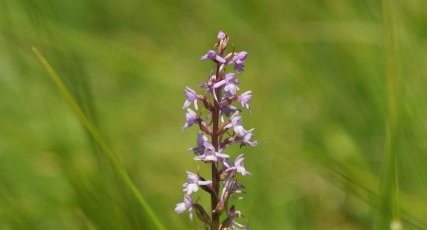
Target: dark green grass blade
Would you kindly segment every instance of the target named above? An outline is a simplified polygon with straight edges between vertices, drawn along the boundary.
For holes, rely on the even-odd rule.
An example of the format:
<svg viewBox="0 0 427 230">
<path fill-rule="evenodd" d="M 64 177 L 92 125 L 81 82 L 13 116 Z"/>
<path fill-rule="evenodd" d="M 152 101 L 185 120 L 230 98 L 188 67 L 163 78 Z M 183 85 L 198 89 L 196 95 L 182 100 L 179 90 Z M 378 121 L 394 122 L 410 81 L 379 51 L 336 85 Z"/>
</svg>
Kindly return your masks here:
<svg viewBox="0 0 427 230">
<path fill-rule="evenodd" d="M 134 183 L 131 179 L 126 171 L 120 163 L 115 154 L 101 135 L 97 128 L 92 123 L 83 111 L 77 102 L 71 94 L 57 73 L 41 53 L 34 47 L 32 49 L 44 67 L 55 84 L 70 104 L 72 108 L 77 114 L 84 126 L 92 136 L 97 143 L 103 151 L 107 156 L 116 171 L 130 189 L 153 223 L 157 229 L 166 229 L 145 199 Z"/>
</svg>

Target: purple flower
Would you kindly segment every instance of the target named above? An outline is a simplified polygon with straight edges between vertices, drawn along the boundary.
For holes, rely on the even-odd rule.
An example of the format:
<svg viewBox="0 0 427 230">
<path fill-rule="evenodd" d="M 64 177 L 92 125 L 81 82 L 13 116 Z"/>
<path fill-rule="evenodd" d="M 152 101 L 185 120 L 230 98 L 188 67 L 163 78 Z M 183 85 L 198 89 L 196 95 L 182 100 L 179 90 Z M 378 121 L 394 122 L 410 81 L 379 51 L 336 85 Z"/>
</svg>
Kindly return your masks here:
<svg viewBox="0 0 427 230">
<path fill-rule="evenodd" d="M 209 50 L 207 53 L 202 56 L 201 56 L 200 60 L 203 61 L 208 60 L 208 59 L 216 61 L 222 64 L 226 63 L 226 60 L 222 57 L 216 54 L 217 53 L 213 50 Z"/>
<path fill-rule="evenodd" d="M 236 72 L 240 74 L 243 70 L 244 64 L 245 61 L 247 56 L 247 52 L 246 51 L 242 51 L 234 55 L 233 59 L 232 59 L 231 63 L 234 63 L 234 68 L 236 71 Z"/>
<path fill-rule="evenodd" d="M 201 83 L 200 86 L 201 88 L 205 88 L 207 89 L 206 92 L 212 92 L 212 85 L 210 85 L 207 83 L 210 82 L 214 82 L 216 79 L 216 75 L 212 75 L 208 78 L 210 79 L 206 82 Z"/>
<path fill-rule="evenodd" d="M 204 144 L 204 143 L 208 141 L 208 139 L 202 132 L 198 132 L 197 142 L 197 146 L 192 148 L 189 148 L 188 151 L 191 151 L 197 154 L 203 154 L 205 149 Z"/>
<path fill-rule="evenodd" d="M 214 147 L 211 143 L 207 142 L 204 142 L 204 154 L 199 156 L 195 156 L 194 159 L 198 161 L 213 162 L 219 161 L 218 160 L 218 158 L 223 159 L 229 158 L 229 156 L 228 155 L 221 152 L 221 148 L 219 151 L 216 151 Z"/>
<path fill-rule="evenodd" d="M 196 123 L 198 122 L 198 118 L 195 112 L 189 108 L 187 108 L 186 118 L 186 122 L 182 129 L 184 130 Z"/>
<path fill-rule="evenodd" d="M 201 185 L 207 185 L 212 183 L 213 182 L 209 180 L 207 181 L 203 181 L 199 180 L 199 176 L 197 174 L 187 171 L 187 180 L 183 185 L 183 191 L 188 195 L 192 194 L 193 192 L 197 192 L 198 190 L 198 186 Z"/>
<path fill-rule="evenodd" d="M 175 211 L 179 214 L 181 214 L 188 210 L 190 218 L 191 219 L 192 219 L 192 215 L 193 201 L 192 201 L 190 196 L 186 194 L 185 196 L 184 194 L 184 202 L 178 203 L 176 206 Z"/>
<path fill-rule="evenodd" d="M 244 135 L 245 129 L 244 131 L 242 119 L 239 113 L 239 111 L 237 111 L 231 116 L 230 121 L 230 123 L 224 127 L 227 128 L 233 128 L 234 132 L 240 135 L 240 136 Z"/>
<path fill-rule="evenodd" d="M 221 108 L 221 113 L 227 116 L 228 118 L 231 114 L 232 113 L 233 113 L 239 110 L 238 108 L 230 104 L 229 105 L 223 106 Z"/>
<path fill-rule="evenodd" d="M 237 171 L 235 172 L 239 173 L 244 176 L 246 175 L 250 175 L 250 172 L 246 171 L 246 170 L 244 166 L 244 161 L 243 154 L 241 154 L 235 159 L 234 164 L 233 166 L 232 166 L 225 162 L 224 161 L 224 165 L 227 167 L 226 171 Z"/>
<path fill-rule="evenodd" d="M 248 130 L 244 130 L 242 133 L 240 138 L 239 139 L 243 146 L 244 145 L 248 145 L 253 147 L 257 145 L 257 141 L 251 141 L 251 139 L 253 135 L 253 130 L 255 129 L 252 129 Z"/>
<path fill-rule="evenodd" d="M 249 105 L 249 103 L 252 97 L 252 91 L 246 91 L 246 92 L 242 94 L 238 97 L 237 98 L 236 100 L 241 103 L 242 107 L 247 108 L 245 109 L 250 110 Z"/>
<path fill-rule="evenodd" d="M 183 109 L 188 108 L 194 101 L 194 106 L 196 110 L 198 110 L 197 101 L 197 96 L 196 92 L 192 89 L 188 87 L 184 90 L 186 97 L 186 101 L 184 102 Z"/>
<path fill-rule="evenodd" d="M 218 88 L 224 85 L 225 85 L 224 90 L 226 92 L 228 92 L 234 96 L 239 88 L 237 85 L 239 82 L 240 81 L 236 78 L 234 73 L 229 73 L 225 75 L 224 79 L 214 84 L 213 88 Z"/>
</svg>

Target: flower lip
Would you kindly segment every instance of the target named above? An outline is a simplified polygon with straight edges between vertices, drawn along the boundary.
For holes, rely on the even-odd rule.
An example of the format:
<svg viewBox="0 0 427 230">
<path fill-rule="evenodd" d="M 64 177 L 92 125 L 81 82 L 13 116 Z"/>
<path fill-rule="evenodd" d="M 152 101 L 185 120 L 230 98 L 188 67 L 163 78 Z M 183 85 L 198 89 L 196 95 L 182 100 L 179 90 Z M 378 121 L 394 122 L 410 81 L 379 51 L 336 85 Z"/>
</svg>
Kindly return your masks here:
<svg viewBox="0 0 427 230">
<path fill-rule="evenodd" d="M 189 171 L 187 171 L 187 179 L 185 183 L 183 185 L 183 191 L 188 195 L 193 194 L 191 193 L 197 192 L 199 188 L 197 187 L 200 185 L 207 185 L 212 184 L 212 181 L 208 180 L 206 181 L 200 180 L 198 175 Z"/>
<path fill-rule="evenodd" d="M 238 97 L 237 96 L 237 101 L 241 103 L 242 107 L 243 107 L 250 111 L 249 104 L 249 103 L 252 98 L 252 91 L 246 91 L 246 92 L 242 94 Z"/>
<path fill-rule="evenodd" d="M 244 176 L 246 175 L 250 175 L 251 173 L 246 170 L 244 166 L 244 159 L 243 154 L 239 154 L 241 155 L 237 156 L 234 162 L 234 165 L 232 166 L 227 163 L 227 164 L 224 165 L 227 167 L 226 171 L 237 171 L 235 172 L 239 173 Z"/>
<path fill-rule="evenodd" d="M 175 212 L 178 212 L 176 213 L 181 214 L 185 212 L 185 211 L 189 212 L 189 216 L 191 221 L 192 219 L 192 212 L 193 206 L 194 204 L 189 195 L 186 194 L 185 193 L 183 202 L 176 204 Z"/>
</svg>

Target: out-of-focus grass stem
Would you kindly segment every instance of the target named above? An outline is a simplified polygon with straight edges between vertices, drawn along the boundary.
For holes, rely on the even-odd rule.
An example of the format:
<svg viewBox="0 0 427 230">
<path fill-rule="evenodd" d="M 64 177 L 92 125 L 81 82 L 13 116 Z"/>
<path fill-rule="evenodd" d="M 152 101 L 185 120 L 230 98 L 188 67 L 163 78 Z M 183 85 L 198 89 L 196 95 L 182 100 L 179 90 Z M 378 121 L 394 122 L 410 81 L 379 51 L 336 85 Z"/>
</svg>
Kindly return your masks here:
<svg viewBox="0 0 427 230">
<path fill-rule="evenodd" d="M 134 183 L 124 168 L 119 161 L 117 157 L 100 133 L 96 127 L 90 120 L 83 111 L 81 107 L 74 98 L 61 79 L 57 73 L 43 55 L 39 52 L 37 48 L 33 47 L 32 49 L 48 73 L 51 78 L 69 103 L 73 109 L 77 114 L 84 126 L 93 137 L 103 151 L 111 162 L 114 168 L 125 183 L 130 189 L 149 217 L 157 229 L 161 230 L 165 229 L 164 227 L 152 209 Z"/>
<path fill-rule="evenodd" d="M 386 130 L 385 150 L 383 172 L 381 184 L 381 194 L 382 198 L 377 223 L 377 229 L 392 229 L 394 230 L 401 229 L 399 197 L 398 168 L 399 144 L 399 114 L 398 91 L 397 59 L 396 50 L 395 32 L 393 28 L 393 10 L 391 0 L 382 0 L 383 20 L 384 52 L 384 62 L 387 90 L 387 107 Z"/>
</svg>

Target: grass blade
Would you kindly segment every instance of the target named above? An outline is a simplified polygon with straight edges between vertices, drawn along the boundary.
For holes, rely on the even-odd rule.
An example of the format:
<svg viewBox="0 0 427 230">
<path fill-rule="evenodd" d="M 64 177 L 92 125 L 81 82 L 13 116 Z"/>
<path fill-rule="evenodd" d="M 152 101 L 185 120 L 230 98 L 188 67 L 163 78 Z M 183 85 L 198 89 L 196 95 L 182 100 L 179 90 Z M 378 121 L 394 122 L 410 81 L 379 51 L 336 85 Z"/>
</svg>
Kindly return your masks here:
<svg viewBox="0 0 427 230">
<path fill-rule="evenodd" d="M 42 54 L 38 50 L 36 47 L 31 48 L 48 73 L 50 77 L 66 99 L 70 104 L 72 108 L 77 114 L 84 126 L 92 136 L 95 140 L 111 162 L 114 168 L 124 182 L 130 189 L 149 217 L 158 230 L 164 230 L 165 228 L 162 224 L 159 219 L 145 199 L 132 180 L 124 168 L 120 163 L 118 159 L 98 130 L 95 125 L 91 122 L 65 85 L 57 73 Z"/>
<path fill-rule="evenodd" d="M 395 46 L 395 40 L 392 17 L 392 6 L 389 0 L 382 0 L 383 18 L 384 48 L 384 57 L 385 71 L 387 86 L 387 102 L 388 106 L 386 125 L 386 135 L 384 161 L 381 190 L 380 212 L 379 212 L 377 224 L 377 229 L 402 229 L 400 218 L 398 172 L 399 140 L 399 119 L 398 96 L 397 61 Z"/>
</svg>

